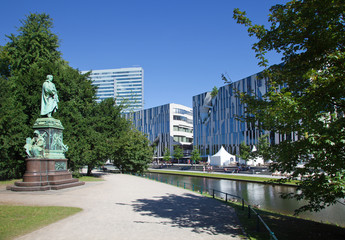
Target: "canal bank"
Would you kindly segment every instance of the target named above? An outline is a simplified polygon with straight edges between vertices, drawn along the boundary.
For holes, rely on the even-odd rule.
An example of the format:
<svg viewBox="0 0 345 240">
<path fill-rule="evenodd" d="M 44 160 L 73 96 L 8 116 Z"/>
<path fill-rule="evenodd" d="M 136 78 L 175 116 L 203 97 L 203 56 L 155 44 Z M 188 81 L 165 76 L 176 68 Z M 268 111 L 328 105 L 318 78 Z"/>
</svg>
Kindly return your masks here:
<svg viewBox="0 0 345 240">
<path fill-rule="evenodd" d="M 193 191 L 204 192 L 208 193 L 212 195 L 214 189 L 218 198 L 226 199 L 227 197 L 224 193 L 228 193 L 228 198 L 231 202 L 233 199 L 230 195 L 238 196 L 242 198 L 252 206 L 257 206 L 261 209 L 265 209 L 269 211 L 285 215 L 293 215 L 295 210 L 306 204 L 304 200 L 298 201 L 295 199 L 285 199 L 281 198 L 281 193 L 292 193 L 296 192 L 296 186 L 278 185 L 266 184 L 259 182 L 239 181 L 235 179 L 215 178 L 197 176 L 193 176 L 191 172 L 187 172 L 188 175 L 184 175 L 180 173 L 172 174 L 175 171 L 165 171 L 164 173 L 152 172 L 154 171 L 144 174 L 148 177 L 153 180 L 185 188 L 193 189 Z M 345 209 L 343 205 L 339 204 L 335 204 L 318 212 L 307 212 L 301 213 L 298 217 L 324 223 L 330 223 L 345 227 L 345 220 L 343 217 L 345 214 Z"/>
<path fill-rule="evenodd" d="M 260 175 L 244 173 L 239 173 L 215 172 L 209 172 L 197 170 L 182 170 L 185 167 L 180 167 L 181 169 L 174 169 L 170 168 L 170 169 L 166 168 L 162 169 L 148 168 L 148 172 L 164 174 L 171 174 L 183 176 L 201 177 L 213 179 L 220 179 L 238 181 L 250 182 L 255 183 L 275 185 L 282 185 L 294 187 L 297 187 L 296 182 L 290 183 L 277 182 L 277 180 L 286 178 L 282 176 L 274 176 L 267 174 L 260 174 Z"/>
</svg>

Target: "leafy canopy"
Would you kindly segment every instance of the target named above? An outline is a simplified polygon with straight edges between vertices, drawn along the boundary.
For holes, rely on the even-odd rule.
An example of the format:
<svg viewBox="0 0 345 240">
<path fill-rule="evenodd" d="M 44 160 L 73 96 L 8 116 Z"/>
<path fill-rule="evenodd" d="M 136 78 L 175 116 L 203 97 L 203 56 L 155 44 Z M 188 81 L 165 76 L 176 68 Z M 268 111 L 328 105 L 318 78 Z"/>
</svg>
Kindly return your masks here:
<svg viewBox="0 0 345 240">
<path fill-rule="evenodd" d="M 173 157 L 178 160 L 182 158 L 184 155 L 183 156 L 183 151 L 181 147 L 179 146 L 175 146 L 174 149 Z"/>
<path fill-rule="evenodd" d="M 193 148 L 192 153 L 191 151 L 191 156 L 192 164 L 198 162 L 196 161 L 200 161 L 202 159 L 200 155 L 200 153 L 198 149 L 199 148 Z"/>
<path fill-rule="evenodd" d="M 274 6 L 270 10 L 269 21 L 272 25 L 267 29 L 261 25 L 254 25 L 248 18 L 245 12 L 234 9 L 234 19 L 248 28 L 249 35 L 257 37 L 258 41 L 252 46 L 259 61 L 259 65 L 265 67 L 262 76 L 266 80 L 270 90 L 261 98 L 251 93 L 241 93 L 239 97 L 247 106 L 246 113 L 260 123 L 258 128 L 279 133 L 286 138 L 278 145 L 273 146 L 270 157 L 277 161 L 273 166 L 273 170 L 292 173 L 292 177 L 302 176 L 303 180 L 299 186 L 299 190 L 289 196 L 307 200 L 307 204 L 295 211 L 317 211 L 336 202 L 338 198 L 345 198 L 345 120 L 344 116 L 345 98 L 345 5 L 343 0 L 294 0 L 283 5 L 279 4 Z M 273 50 L 283 54 L 283 64 L 269 66 L 265 53 Z M 300 162 L 305 163 L 303 168 L 297 167 Z"/>
<path fill-rule="evenodd" d="M 165 148 L 163 159 L 163 160 L 167 162 L 171 160 L 172 156 L 171 158 L 171 154 L 169 148 Z"/>
<path fill-rule="evenodd" d="M 95 102 L 96 87 L 91 84 L 87 74 L 83 75 L 78 70 L 71 67 L 61 58 L 61 54 L 58 49 L 59 45 L 58 37 L 52 32 L 53 20 L 46 14 L 31 14 L 21 21 L 22 26 L 18 28 L 18 34 L 7 36 L 9 41 L 5 46 L 0 46 L 0 178 L 19 178 L 25 171 L 25 155 L 24 146 L 26 137 L 32 137 L 33 132 L 32 127 L 36 119 L 40 117 L 40 111 L 42 84 L 48 74 L 53 75 L 59 98 L 59 110 L 54 114 L 54 118 L 60 119 L 64 126 L 64 142 L 69 148 L 65 155 L 69 160 L 69 168 L 74 171 L 83 166 L 88 166 L 90 175 L 93 168 L 101 165 L 110 159 L 121 159 L 128 162 L 121 162 L 122 168 L 141 171 L 145 167 L 150 156 L 150 149 L 141 135 L 136 131 L 130 128 L 130 124 L 119 114 L 124 106 L 116 106 L 112 98 L 99 104 Z M 131 149 L 129 154 L 120 158 L 122 147 L 128 143 L 124 141 L 129 141 Z"/>
</svg>

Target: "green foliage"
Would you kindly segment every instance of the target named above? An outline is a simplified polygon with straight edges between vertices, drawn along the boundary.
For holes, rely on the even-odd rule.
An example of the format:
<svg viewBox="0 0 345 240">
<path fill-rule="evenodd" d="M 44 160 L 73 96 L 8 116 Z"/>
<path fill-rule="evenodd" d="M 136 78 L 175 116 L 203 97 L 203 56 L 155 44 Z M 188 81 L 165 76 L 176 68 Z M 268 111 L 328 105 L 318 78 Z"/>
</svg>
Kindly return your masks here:
<svg viewBox="0 0 345 240">
<path fill-rule="evenodd" d="M 345 100 L 345 48 L 344 19 L 345 5 L 342 0 L 298 0 L 289 2 L 284 5 L 276 5 L 272 7 L 269 19 L 271 25 L 268 30 L 261 26 L 252 24 L 245 14 L 236 9 L 233 14 L 238 23 L 243 24 L 248 27 L 249 35 L 258 37 L 258 42 L 253 45 L 260 65 L 268 68 L 262 74 L 270 87 L 268 93 L 261 98 L 253 94 L 240 94 L 241 100 L 247 104 L 247 116 L 254 116 L 255 121 L 260 122 L 259 128 L 279 133 L 283 136 L 287 136 L 281 144 L 273 146 L 270 158 L 276 160 L 272 170 L 292 173 L 292 177 L 302 176 L 305 180 L 301 183 L 297 192 L 290 196 L 299 199 L 306 199 L 308 203 L 296 211 L 316 211 L 335 203 L 337 199 L 345 197 L 345 154 L 345 120 L 344 116 Z M 282 53 L 284 64 L 269 66 L 265 57 L 265 53 L 272 50 Z M 303 169 L 296 166 L 301 162 L 305 163 Z"/>
<path fill-rule="evenodd" d="M 218 89 L 215 85 L 212 90 L 211 95 L 212 98 L 216 96 L 217 96 L 218 92 Z"/>
<path fill-rule="evenodd" d="M 196 162 L 201 160 L 201 157 L 198 149 L 196 148 L 194 148 L 191 154 L 191 157 L 192 163 L 196 163 Z"/>
<path fill-rule="evenodd" d="M 69 160 L 69 168 L 76 173 L 80 167 L 87 165 L 89 175 L 93 168 L 102 165 L 109 159 L 121 159 L 128 162 L 120 162 L 123 169 L 131 169 L 135 171 L 140 171 L 146 167 L 146 163 L 150 157 L 150 149 L 145 145 L 147 142 L 142 135 L 130 128 L 130 124 L 119 114 L 124 106 L 116 106 L 112 98 L 97 104 L 95 100 L 96 87 L 92 86 L 87 74 L 83 75 L 76 69 L 71 68 L 61 57 L 61 53 L 57 50 L 59 46 L 58 38 L 51 30 L 53 24 L 51 18 L 45 14 L 30 14 L 25 20 L 21 21 L 22 26 L 18 28 L 18 35 L 8 35 L 9 42 L 4 46 L 0 48 L 0 173 L 0 179 L 15 178 L 20 178 L 25 170 L 24 160 L 25 156 L 24 146 L 26 137 L 32 137 L 33 132 L 32 127 L 36 119 L 40 117 L 40 112 L 42 85 L 48 74 L 53 75 L 60 101 L 58 111 L 54 114 L 54 118 L 60 119 L 64 127 L 64 142 L 69 148 L 65 155 Z M 127 140 L 132 153 L 119 157 L 122 153 L 118 149 L 124 149 L 124 145 Z M 143 152 L 135 152 L 138 147 Z"/>
<path fill-rule="evenodd" d="M 1 84 L 0 93 L 1 103 L 0 107 L 1 111 L 0 129 L 1 133 L 1 149 L 0 178 L 5 178 L 20 177 L 25 169 L 23 144 L 25 144 L 25 138 L 32 135 L 31 127 L 38 116 L 39 118 L 39 111 L 42 83 L 61 55 L 57 50 L 58 46 L 57 36 L 51 33 L 52 22 L 48 15 L 42 14 L 30 14 L 27 19 L 22 21 L 22 26 L 18 28 L 18 36 L 12 35 L 8 36 L 9 42 L 4 46 L 0 48 L 0 72 Z"/>
<path fill-rule="evenodd" d="M 121 138 L 117 140 L 116 148 L 114 152 L 112 160 L 115 166 L 123 172 L 137 172 L 142 173 L 148 168 L 148 164 L 152 162 L 153 156 L 153 150 L 150 146 L 149 140 L 139 131 L 135 129 L 128 129 L 127 134 L 123 134 Z"/>
<path fill-rule="evenodd" d="M 268 135 L 263 135 L 259 137 L 257 145 L 257 151 L 253 152 L 251 152 L 251 158 L 253 159 L 258 158 L 258 157 L 263 159 L 265 161 L 271 160 L 270 158 L 272 157 L 270 143 L 269 145 Z"/>
<path fill-rule="evenodd" d="M 183 156 L 183 151 L 181 147 L 179 146 L 175 146 L 174 149 L 173 157 L 179 161 L 184 155 Z"/>
<path fill-rule="evenodd" d="M 250 156 L 251 150 L 249 145 L 246 145 L 244 141 L 239 145 L 239 152 L 240 152 L 237 156 L 241 159 L 247 162 L 249 159 L 250 161 Z"/>
<path fill-rule="evenodd" d="M 0 76 L 0 179 L 8 179 L 15 178 L 22 175 L 24 172 L 24 151 L 22 151 L 23 147 L 23 139 L 25 143 L 25 134 L 29 131 L 28 127 L 24 124 L 26 120 L 26 117 L 22 110 L 22 106 L 17 102 L 15 101 L 14 97 L 11 93 L 12 89 L 9 82 Z"/>
<path fill-rule="evenodd" d="M 166 148 L 164 152 L 163 160 L 166 162 L 169 162 L 171 159 L 172 158 L 171 155 L 169 148 Z"/>
</svg>

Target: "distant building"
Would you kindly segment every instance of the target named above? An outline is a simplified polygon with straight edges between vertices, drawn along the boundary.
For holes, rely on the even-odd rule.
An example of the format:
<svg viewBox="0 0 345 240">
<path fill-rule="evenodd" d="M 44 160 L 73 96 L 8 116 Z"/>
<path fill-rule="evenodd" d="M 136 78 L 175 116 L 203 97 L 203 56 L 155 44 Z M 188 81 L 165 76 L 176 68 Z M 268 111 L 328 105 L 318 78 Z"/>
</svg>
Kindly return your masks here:
<svg viewBox="0 0 345 240">
<path fill-rule="evenodd" d="M 297 137 L 292 134 L 288 136 L 283 136 L 276 133 L 265 132 L 261 131 L 253 124 L 237 120 L 237 116 L 244 116 L 245 112 L 245 105 L 235 95 L 235 89 L 244 92 L 252 92 L 261 98 L 268 90 L 266 79 L 259 79 L 256 74 L 232 83 L 219 88 L 218 93 L 215 97 L 211 97 L 211 92 L 206 92 L 193 97 L 193 116 L 194 122 L 193 126 L 194 134 L 194 146 L 199 149 L 200 153 L 203 157 L 217 153 L 222 146 L 230 153 L 235 155 L 239 153 L 239 145 L 243 142 L 252 147 L 257 144 L 258 138 L 264 134 L 269 134 L 269 139 L 271 144 L 277 144 L 283 139 Z"/>
<path fill-rule="evenodd" d="M 97 101 L 99 102 L 107 98 L 114 98 L 117 104 L 124 104 L 129 107 L 124 110 L 127 112 L 142 110 L 144 106 L 144 72 L 143 68 L 139 67 L 131 67 L 129 68 L 106 69 L 100 70 L 92 70 L 90 77 L 92 84 L 98 87 L 97 94 L 96 92 Z M 82 71 L 83 75 L 89 71 Z"/>
<path fill-rule="evenodd" d="M 190 157 L 193 144 L 193 116 L 192 109 L 182 105 L 172 103 L 164 105 L 131 113 L 126 114 L 126 118 L 132 120 L 135 127 L 140 131 L 147 135 L 148 138 L 154 147 L 155 155 L 156 159 L 162 160 L 166 149 L 170 150 L 171 155 L 173 155 L 174 146 L 178 145 L 182 147 L 184 151 L 184 155 L 186 158 Z"/>
</svg>

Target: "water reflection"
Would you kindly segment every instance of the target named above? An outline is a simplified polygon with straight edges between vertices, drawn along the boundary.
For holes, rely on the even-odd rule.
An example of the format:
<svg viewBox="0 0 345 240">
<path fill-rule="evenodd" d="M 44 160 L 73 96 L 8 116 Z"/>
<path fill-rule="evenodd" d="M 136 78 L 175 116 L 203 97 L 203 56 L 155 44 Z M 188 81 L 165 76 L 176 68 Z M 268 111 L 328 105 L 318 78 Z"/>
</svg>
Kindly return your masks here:
<svg viewBox="0 0 345 240">
<path fill-rule="evenodd" d="M 163 174 L 155 174 L 151 173 L 150 176 L 161 179 L 168 180 L 168 183 L 176 185 L 178 180 L 180 186 L 186 185 L 187 188 L 192 188 L 193 184 L 195 190 L 199 190 L 207 191 L 211 193 L 213 189 L 224 192 L 243 197 L 248 202 L 252 205 L 260 205 L 261 209 L 266 209 L 281 213 L 293 215 L 294 210 L 304 205 L 304 201 L 298 201 L 294 199 L 282 199 L 280 196 L 281 193 L 288 193 L 295 192 L 295 188 L 286 186 L 274 186 L 270 185 L 246 182 L 227 180 L 211 179 L 198 177 L 182 176 Z M 345 207 L 340 204 L 336 204 L 316 213 L 305 212 L 298 215 L 303 218 L 311 219 L 322 222 L 327 222 L 339 225 L 345 227 Z"/>
</svg>

